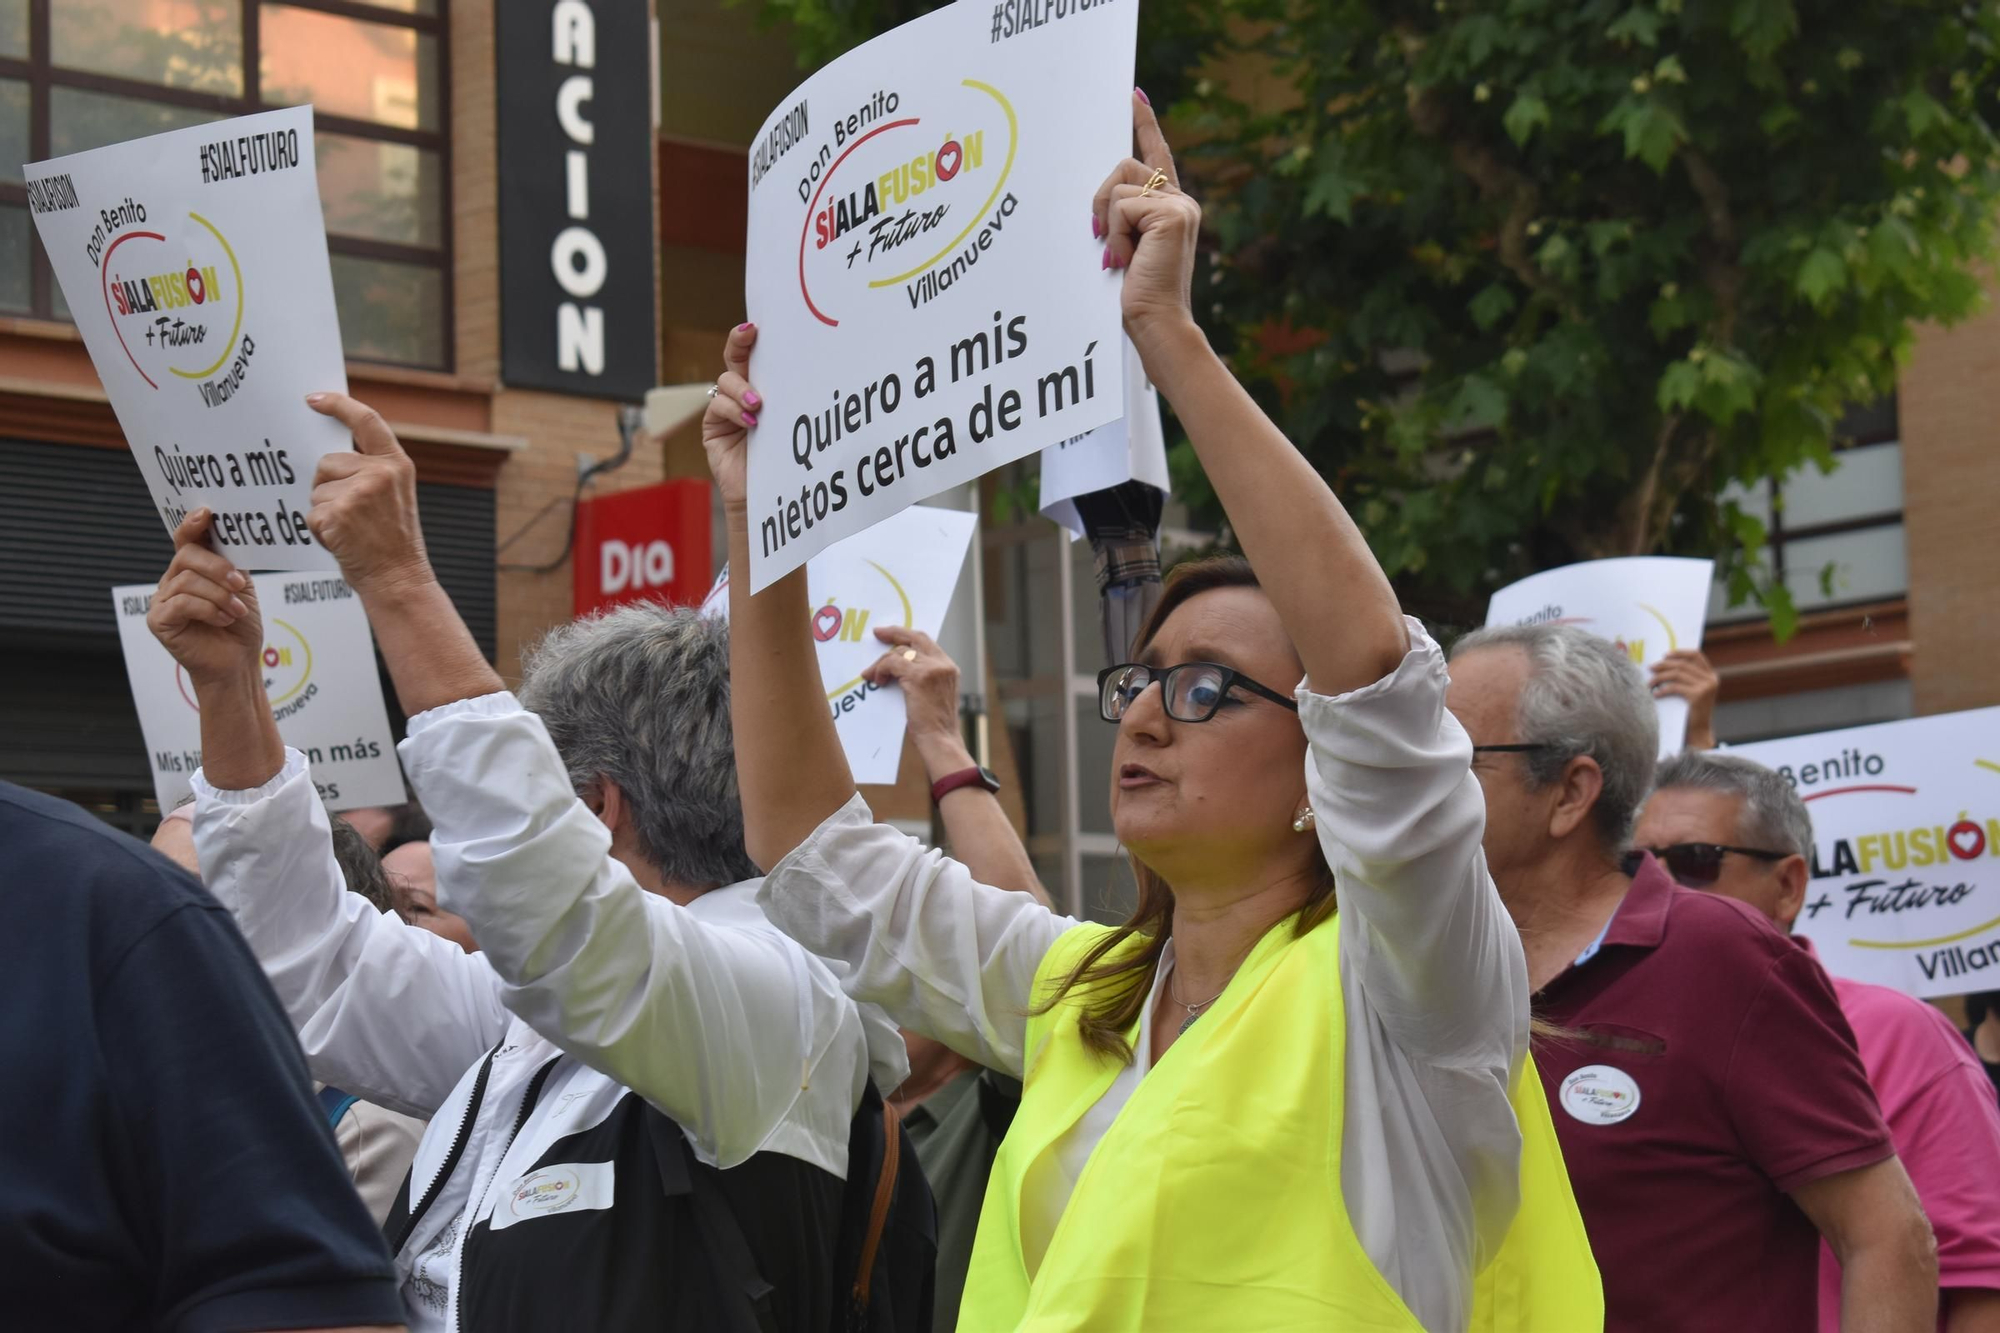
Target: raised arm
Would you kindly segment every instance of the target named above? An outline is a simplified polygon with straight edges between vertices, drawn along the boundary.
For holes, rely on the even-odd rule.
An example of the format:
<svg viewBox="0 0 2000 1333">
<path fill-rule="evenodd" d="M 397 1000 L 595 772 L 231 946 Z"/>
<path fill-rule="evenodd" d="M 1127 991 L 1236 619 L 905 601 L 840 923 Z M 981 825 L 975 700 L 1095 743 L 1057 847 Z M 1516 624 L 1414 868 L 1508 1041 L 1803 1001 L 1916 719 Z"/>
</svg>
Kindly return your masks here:
<svg viewBox="0 0 2000 1333">
<path fill-rule="evenodd" d="M 1108 178 L 1093 202 L 1094 220 L 1107 235 L 1106 262 L 1126 271 L 1122 295 L 1125 325 L 1153 382 L 1171 403 L 1230 521 L 1232 529 L 1298 651 L 1313 690 L 1330 695 L 1357 689 L 1392 672 L 1409 648 L 1397 599 L 1361 533 L 1320 475 L 1267 417 L 1212 350 L 1192 316 L 1190 288 L 1202 210 L 1179 187 L 1174 161 L 1150 105 L 1135 94 L 1133 105 L 1138 158 L 1125 160 Z M 1157 172 L 1166 182 L 1149 194 L 1143 191 Z"/>
<path fill-rule="evenodd" d="M 744 323 L 731 332 L 724 346 L 725 370 L 703 420 L 703 443 L 722 499 L 728 533 L 731 640 L 731 714 L 748 853 L 758 865 L 769 870 L 857 792 L 821 689 L 817 663 L 807 629 L 810 615 L 806 569 L 803 565 L 753 597 L 749 591 L 750 565 L 747 510 L 747 434 L 763 401 L 746 379 L 750 353 L 758 336 L 754 324 Z"/>
<path fill-rule="evenodd" d="M 929 635 L 899 627 L 877 629 L 874 635 L 890 649 L 864 674 L 875 685 L 897 684 L 906 696 L 909 735 L 932 786 L 946 778 L 969 773 L 979 767 L 963 739 L 959 718 L 959 668 Z M 966 782 L 945 793 L 937 803 L 950 853 L 981 883 L 1029 894 L 1045 907 L 1053 906 L 1024 846 L 996 796 L 981 783 Z"/>
<path fill-rule="evenodd" d="M 327 454 L 319 464 L 307 526 L 336 558 L 347 581 L 361 599 L 407 717 L 456 701 L 499 692 L 504 688 L 437 579 L 426 553 L 418 517 L 414 466 L 379 413 L 345 394 L 317 393 L 306 399 L 314 410 L 337 419 L 352 431 L 356 452 Z"/>
<path fill-rule="evenodd" d="M 704 442 L 730 528 L 731 721 L 748 853 L 770 872 L 758 895 L 766 915 L 812 952 L 843 964 L 842 985 L 853 998 L 881 1005 L 897 1023 L 943 1042 L 981 1064 L 1018 1074 L 1034 973 L 1051 944 L 1072 922 L 1027 897 L 978 882 L 966 866 L 873 819 L 860 799 L 825 702 L 811 640 L 804 568 L 750 596 L 745 484 L 745 444 L 762 400 L 744 377 L 757 330 L 747 323 L 734 330 L 725 345 L 725 372 L 703 420 Z"/>
<path fill-rule="evenodd" d="M 505 1016 L 490 969 L 436 938 L 375 909 L 346 889 L 332 851 L 331 829 L 303 757 L 278 738 L 257 660 L 263 641 L 253 584 L 204 544 L 209 514 L 197 510 L 176 533 L 177 552 L 148 612 L 148 625 L 188 674 L 200 705 L 204 766 L 196 775 L 195 847 L 205 883 L 233 915 L 285 1007 L 317 1077 L 396 1109 L 427 1116 L 441 1102 L 459 1076 L 504 1030 Z"/>
</svg>

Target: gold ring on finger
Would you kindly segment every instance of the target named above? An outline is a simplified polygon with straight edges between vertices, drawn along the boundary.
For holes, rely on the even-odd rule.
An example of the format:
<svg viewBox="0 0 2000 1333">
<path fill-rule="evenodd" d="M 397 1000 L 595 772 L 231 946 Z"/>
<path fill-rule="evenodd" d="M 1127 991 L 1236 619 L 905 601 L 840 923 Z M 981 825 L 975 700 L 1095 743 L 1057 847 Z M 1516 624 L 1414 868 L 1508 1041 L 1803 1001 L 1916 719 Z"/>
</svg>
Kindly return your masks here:
<svg viewBox="0 0 2000 1333">
<path fill-rule="evenodd" d="M 1169 184 L 1169 178 L 1164 171 L 1156 169 L 1140 192 L 1140 197 L 1149 197 L 1158 189 Z"/>
<path fill-rule="evenodd" d="M 902 655 L 907 661 L 914 662 L 918 659 L 918 653 L 914 649 L 905 647 L 902 651 Z"/>
</svg>

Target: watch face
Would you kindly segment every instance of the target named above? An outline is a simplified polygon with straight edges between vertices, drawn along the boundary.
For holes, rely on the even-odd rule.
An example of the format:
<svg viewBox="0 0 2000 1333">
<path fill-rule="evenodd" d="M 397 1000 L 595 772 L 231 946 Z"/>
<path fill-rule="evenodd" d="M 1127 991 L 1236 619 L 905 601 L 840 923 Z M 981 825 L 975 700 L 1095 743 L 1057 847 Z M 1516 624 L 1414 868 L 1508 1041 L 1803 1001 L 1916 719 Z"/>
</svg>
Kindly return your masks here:
<svg viewBox="0 0 2000 1333">
<path fill-rule="evenodd" d="M 980 766 L 978 771 L 981 784 L 990 792 L 998 792 L 1002 785 L 997 776 L 988 768 Z"/>
</svg>

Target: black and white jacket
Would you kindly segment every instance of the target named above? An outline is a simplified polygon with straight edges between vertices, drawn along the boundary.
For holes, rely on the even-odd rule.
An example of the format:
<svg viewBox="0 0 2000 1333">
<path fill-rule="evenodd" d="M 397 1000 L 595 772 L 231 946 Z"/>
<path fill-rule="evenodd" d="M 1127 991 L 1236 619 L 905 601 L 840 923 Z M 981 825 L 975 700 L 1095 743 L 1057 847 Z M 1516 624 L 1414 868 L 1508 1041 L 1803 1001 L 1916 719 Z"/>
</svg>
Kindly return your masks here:
<svg viewBox="0 0 2000 1333">
<path fill-rule="evenodd" d="M 324 814 L 302 755 L 289 750 L 283 771 L 254 791 L 218 791 L 197 774 L 196 844 L 210 889 L 230 907 L 292 1018 L 316 1078 L 383 1105 L 431 1119 L 391 1224 L 411 1330 L 613 1328 L 626 1310 L 645 1327 L 702 1327 L 654 1314 L 689 1298 L 678 1244 L 671 1127 L 686 1148 L 682 1164 L 721 1169 L 733 1209 L 756 1209 L 734 1195 L 761 1182 L 789 1209 L 779 1235 L 753 1217 L 743 1222 L 749 1244 L 786 1251 L 805 1286 L 824 1280 L 801 1238 L 839 1198 L 853 1114 L 869 1078 L 891 1091 L 905 1074 L 900 1037 L 876 1012 L 857 1009 L 827 966 L 770 925 L 755 904 L 755 880 L 711 891 L 684 907 L 644 891 L 610 854 L 608 831 L 572 794 L 561 762 L 540 721 L 503 693 L 452 704 L 411 719 L 403 764 L 432 821 L 441 904 L 465 917 L 484 951 L 474 956 L 343 891 Z"/>
</svg>

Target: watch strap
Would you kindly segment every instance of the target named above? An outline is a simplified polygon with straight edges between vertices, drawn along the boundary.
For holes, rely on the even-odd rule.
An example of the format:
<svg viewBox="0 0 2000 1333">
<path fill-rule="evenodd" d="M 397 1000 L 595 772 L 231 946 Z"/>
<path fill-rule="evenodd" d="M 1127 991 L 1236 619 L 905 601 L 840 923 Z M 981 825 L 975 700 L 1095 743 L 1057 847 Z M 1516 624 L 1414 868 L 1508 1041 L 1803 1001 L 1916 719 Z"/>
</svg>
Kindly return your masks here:
<svg viewBox="0 0 2000 1333">
<path fill-rule="evenodd" d="M 943 797 L 953 791 L 972 786 L 979 786 L 990 792 L 998 792 L 999 782 L 991 773 L 978 765 L 945 775 L 931 786 L 931 795 L 934 804 L 941 801 Z"/>
</svg>

